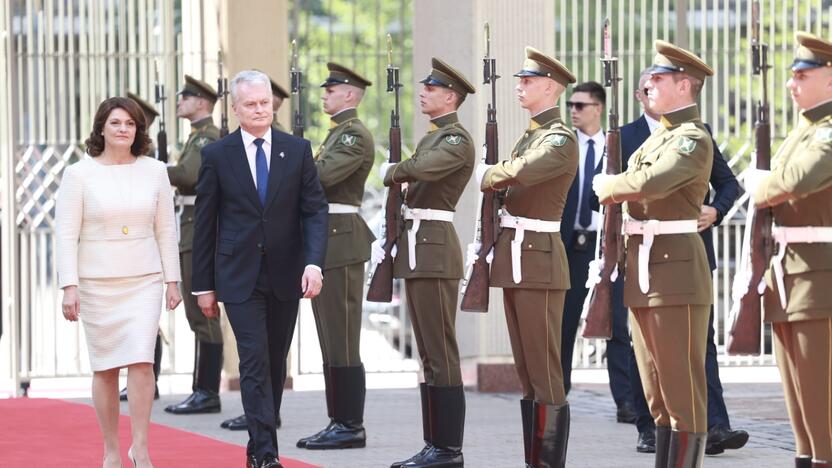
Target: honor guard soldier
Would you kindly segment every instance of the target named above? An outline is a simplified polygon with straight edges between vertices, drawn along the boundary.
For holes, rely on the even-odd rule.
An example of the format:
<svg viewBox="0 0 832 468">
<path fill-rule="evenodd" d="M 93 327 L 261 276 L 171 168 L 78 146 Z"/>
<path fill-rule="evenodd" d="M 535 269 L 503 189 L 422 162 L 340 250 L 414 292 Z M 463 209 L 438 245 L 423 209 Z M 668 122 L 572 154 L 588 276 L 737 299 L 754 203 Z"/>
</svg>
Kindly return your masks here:
<svg viewBox="0 0 832 468">
<path fill-rule="evenodd" d="M 664 41 L 656 40 L 656 52 L 645 89 L 654 110 L 661 115 L 661 125 L 630 158 L 627 171 L 617 175 L 598 174 L 593 181 L 593 188 L 602 204 L 624 203 L 624 222 L 622 231 L 626 236 L 626 274 L 624 288 L 624 304 L 629 308 L 634 349 L 646 398 L 656 425 L 656 467 L 700 467 L 703 461 L 707 434 L 707 393 L 704 363 L 710 306 L 713 298 L 711 277 L 704 244 L 697 232 L 697 222 L 706 193 L 713 159 L 712 139 L 699 117 L 696 100 L 707 76 L 713 75 L 713 70 L 694 54 Z"/>
<path fill-rule="evenodd" d="M 798 32 L 795 37 L 799 45 L 791 68 L 793 75 L 786 85 L 796 106 L 801 112 L 800 124 L 790 132 L 772 160 L 771 171 L 747 170 L 746 186 L 758 209 L 772 208 L 774 221 L 772 236 L 777 245 L 776 254 L 765 276 L 766 287 L 764 295 L 765 320 L 773 325 L 776 359 L 780 371 L 789 415 L 794 434 L 798 468 L 832 468 L 832 298 L 827 289 L 832 280 L 832 142 L 832 42 L 804 32 Z"/>
<path fill-rule="evenodd" d="M 148 131 L 148 135 L 150 134 L 149 129 L 159 115 L 159 113 L 154 106 L 137 95 L 128 91 L 125 96 L 138 104 L 142 110 L 144 114 Z M 154 351 L 154 360 L 153 367 L 155 382 L 157 383 L 155 387 L 154 399 L 159 399 L 158 380 L 161 368 L 162 350 L 161 331 L 157 336 Z M 119 392 L 119 399 L 122 401 L 127 401 L 127 386 Z M 155 146 L 151 143 L 147 156 L 152 158 L 156 158 L 156 151 Z"/>
<path fill-rule="evenodd" d="M 322 99 L 324 112 L 331 116 L 329 132 L 314 157 L 319 177 L 329 203 L 328 246 L 324 269 L 325 283 L 319 295 L 311 300 L 323 359 L 326 401 L 330 424 L 315 435 L 298 440 L 297 447 L 311 449 L 336 449 L 364 447 L 366 442 L 363 415 L 366 389 L 364 369 L 359 352 L 364 284 L 364 264 L 370 257 L 370 245 L 374 238 L 370 230 L 358 212 L 363 198 L 365 183 L 373 166 L 375 155 L 373 137 L 358 117 L 357 108 L 371 82 L 352 70 L 335 63 L 328 63 L 329 75 L 322 85 L 324 92 Z"/>
<path fill-rule="evenodd" d="M 279 122 L 277 116 L 278 111 L 284 100 L 290 96 L 288 92 L 278 83 L 273 79 L 270 78 L 271 87 L 273 98 L 272 104 L 273 106 L 273 122 L 272 127 L 277 130 L 286 133 L 285 129 Z"/>
<path fill-rule="evenodd" d="M 572 73 L 558 61 L 531 47 L 526 47 L 522 69 L 513 76 L 520 78 L 515 90 L 519 103 L 531 116 L 530 123 L 513 148 L 510 158 L 493 166 L 482 164 L 476 168 L 480 189 L 505 191 L 503 207 L 500 212 L 501 232 L 494 247 L 489 286 L 502 288 L 507 324 L 517 372 L 523 389 L 521 408 L 526 466 L 565 467 L 570 418 L 561 365 L 561 330 L 565 293 L 571 287 L 566 253 L 559 233 L 561 219 L 568 192 L 578 169 L 579 154 L 577 137 L 562 121 L 556 102 L 569 84 L 577 81 Z"/>
<path fill-rule="evenodd" d="M 219 130 L 214 124 L 211 117 L 218 95 L 211 86 L 186 74 L 185 81 L 177 103 L 177 117 L 189 120 L 191 124 L 191 132 L 175 166 L 168 167 L 169 182 L 177 188 L 178 196 L 177 202 L 180 207 L 180 261 L 182 272 L 183 302 L 190 327 L 195 334 L 195 359 L 193 375 L 193 393 L 180 403 L 166 407 L 164 411 L 175 414 L 211 413 L 220 411 L 219 387 L 223 360 L 223 340 L 219 318 L 206 318 L 197 304 L 197 298 L 192 293 L 191 278 L 195 188 L 201 164 L 201 148 L 219 139 Z"/>
<path fill-rule="evenodd" d="M 421 112 L 431 117 L 429 131 L 419 142 L 412 157 L 400 163 L 382 165 L 385 186 L 407 183 L 404 212 L 405 229 L 397 238 L 397 255 L 394 262 L 394 276 L 405 280 L 407 306 L 422 363 L 425 383 L 421 385 L 423 430 L 426 446 L 410 459 L 392 464 L 393 467 L 463 467 L 462 445 L 464 429 L 465 405 L 455 328 L 459 283 L 463 275 L 463 261 L 459 240 L 453 225 L 454 209 L 475 167 L 475 153 L 473 139 L 460 123 L 456 112 L 468 94 L 473 94 L 476 90 L 463 75 L 439 59 L 433 58 L 430 75 L 420 82 L 424 85 L 419 95 Z"/>
</svg>

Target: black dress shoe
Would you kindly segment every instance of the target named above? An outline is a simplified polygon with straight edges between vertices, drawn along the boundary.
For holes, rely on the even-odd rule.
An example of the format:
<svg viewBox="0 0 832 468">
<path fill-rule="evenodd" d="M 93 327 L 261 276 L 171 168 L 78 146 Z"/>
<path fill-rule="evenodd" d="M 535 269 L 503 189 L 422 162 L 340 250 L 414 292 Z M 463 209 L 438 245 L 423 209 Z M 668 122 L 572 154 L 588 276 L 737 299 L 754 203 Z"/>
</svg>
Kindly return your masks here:
<svg viewBox="0 0 832 468">
<path fill-rule="evenodd" d="M 283 466 L 275 456 L 271 455 L 267 455 L 263 460 L 260 466 L 262 468 L 283 468 Z"/>
<path fill-rule="evenodd" d="M 248 454 L 246 457 L 246 468 L 258 468 L 256 459 L 254 455 Z"/>
<path fill-rule="evenodd" d="M 646 430 L 648 431 L 640 432 L 638 435 L 636 450 L 640 453 L 656 453 L 656 445 L 655 430 Z"/>
<path fill-rule="evenodd" d="M 354 426 L 339 422 L 333 422 L 330 426 L 329 430 L 317 437 L 306 442 L 305 448 L 311 450 L 321 450 L 338 449 L 361 448 L 366 447 L 366 431 L 362 425 Z"/>
<path fill-rule="evenodd" d="M 429 450 L 425 452 L 422 456 L 406 463 L 402 465 L 402 468 L 464 468 L 464 459 L 461 450 L 455 449 L 448 449 L 435 446 L 431 446 Z"/>
<path fill-rule="evenodd" d="M 418 452 L 406 460 L 395 462 L 391 464 L 390 468 L 401 468 L 405 465 L 424 456 L 428 451 L 432 449 L 433 446 L 429 443 L 428 443 Z"/>
<path fill-rule="evenodd" d="M 744 446 L 747 442 L 749 438 L 749 434 L 745 431 L 741 430 L 732 430 L 728 427 L 720 426 L 715 426 L 708 431 L 706 450 L 706 454 L 711 455 L 722 453 L 726 449 L 738 449 Z"/>
<path fill-rule="evenodd" d="M 197 388 L 192 394 L 179 404 L 169 406 L 165 408 L 166 412 L 174 414 L 191 414 L 216 413 L 221 411 L 220 399 L 218 394 Z"/>
<path fill-rule="evenodd" d="M 332 419 L 329 424 L 325 428 L 310 436 L 299 439 L 295 445 L 299 448 L 305 448 L 307 443 L 310 441 L 318 438 L 327 432 L 332 428 L 335 423 Z"/>
<path fill-rule="evenodd" d="M 119 396 L 119 400 L 122 401 L 128 401 L 127 388 L 125 387 L 120 391 Z M 158 400 L 159 398 L 159 391 L 158 386 L 155 386 L 154 400 Z"/>
<path fill-rule="evenodd" d="M 636 414 L 633 406 L 629 404 L 625 404 L 618 408 L 616 414 L 616 419 L 618 423 L 635 424 L 636 420 Z"/>
<path fill-rule="evenodd" d="M 247 424 L 246 415 L 240 415 L 240 416 L 226 420 L 221 423 L 221 427 L 227 429 L 234 431 L 247 430 L 248 425 Z"/>
</svg>

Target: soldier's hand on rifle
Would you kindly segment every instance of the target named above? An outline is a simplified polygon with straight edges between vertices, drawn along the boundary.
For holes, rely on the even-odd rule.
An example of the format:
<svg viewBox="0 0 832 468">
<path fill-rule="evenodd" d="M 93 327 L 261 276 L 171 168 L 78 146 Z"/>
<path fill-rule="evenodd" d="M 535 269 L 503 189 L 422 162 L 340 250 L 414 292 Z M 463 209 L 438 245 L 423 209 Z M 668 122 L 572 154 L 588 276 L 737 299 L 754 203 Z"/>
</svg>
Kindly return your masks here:
<svg viewBox="0 0 832 468">
<path fill-rule="evenodd" d="M 477 242 L 473 242 L 468 244 L 467 243 L 466 259 L 465 264 L 467 268 L 474 264 L 478 259 L 478 253 L 481 248 L 481 243 Z"/>
<path fill-rule="evenodd" d="M 600 191 L 611 179 L 615 177 L 615 175 L 605 174 L 606 173 L 595 174 L 592 181 L 592 188 L 594 193 L 600 197 Z"/>
<path fill-rule="evenodd" d="M 482 163 L 477 165 L 475 172 L 476 181 L 478 186 L 482 186 L 482 181 L 486 173 L 493 165 Z"/>
<path fill-rule="evenodd" d="M 379 174 L 382 179 L 384 179 L 391 168 L 397 164 L 393 163 L 385 162 L 386 163 L 382 163 L 379 169 Z"/>
<path fill-rule="evenodd" d="M 384 247 L 384 239 L 378 239 L 371 243 L 371 262 L 375 264 L 379 264 L 385 259 L 386 253 Z M 394 259 L 396 257 L 397 249 L 395 244 L 391 250 L 391 254 Z"/>
<path fill-rule="evenodd" d="M 762 181 L 770 175 L 772 171 L 749 168 L 742 173 L 744 188 L 752 198 L 754 198 Z"/>
</svg>

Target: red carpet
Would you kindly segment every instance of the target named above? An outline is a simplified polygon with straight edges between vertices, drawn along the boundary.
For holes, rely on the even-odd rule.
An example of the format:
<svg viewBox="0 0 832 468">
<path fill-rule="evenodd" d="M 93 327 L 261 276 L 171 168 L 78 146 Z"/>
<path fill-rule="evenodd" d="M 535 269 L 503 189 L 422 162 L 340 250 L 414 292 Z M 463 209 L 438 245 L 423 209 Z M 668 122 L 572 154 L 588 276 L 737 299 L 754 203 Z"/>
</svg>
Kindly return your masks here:
<svg viewBox="0 0 832 468">
<path fill-rule="evenodd" d="M 0 468 L 27 468 L 33 466 L 90 467 L 102 466 L 103 448 L 94 410 L 90 405 L 71 403 L 59 400 L 20 398 L 0 400 Z M 243 447 L 161 425 L 151 424 L 149 435 L 149 443 L 154 466 L 158 468 L 176 468 L 193 466 L 221 468 L 244 467 L 245 451 Z M 123 466 L 130 466 L 126 453 L 130 443 L 129 416 L 120 416 L 120 436 Z M 282 457 L 281 462 L 287 468 L 315 468 L 317 466 Z"/>
</svg>

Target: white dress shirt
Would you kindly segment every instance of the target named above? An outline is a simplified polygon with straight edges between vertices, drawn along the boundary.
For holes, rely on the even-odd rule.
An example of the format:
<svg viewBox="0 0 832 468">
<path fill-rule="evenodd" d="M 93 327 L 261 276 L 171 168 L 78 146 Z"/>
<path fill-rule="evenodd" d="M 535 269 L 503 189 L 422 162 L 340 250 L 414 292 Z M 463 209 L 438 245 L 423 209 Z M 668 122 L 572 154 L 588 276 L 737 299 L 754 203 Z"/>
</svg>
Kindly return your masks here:
<svg viewBox="0 0 832 468">
<path fill-rule="evenodd" d="M 655 132 L 656 129 L 660 126 L 660 122 L 658 120 L 654 119 L 645 113 L 643 115 L 648 125 L 650 132 L 651 133 Z"/>
<path fill-rule="evenodd" d="M 596 168 L 601 165 L 602 159 L 604 155 L 606 140 L 603 130 L 599 130 L 596 134 L 589 136 L 584 133 L 580 130 L 576 129 L 576 133 L 578 137 L 580 159 L 578 167 L 578 202 L 576 212 L 574 225 L 575 229 L 581 230 L 598 231 L 601 221 L 601 217 L 598 212 L 592 211 L 592 221 L 589 227 L 585 228 L 579 223 L 581 205 L 584 195 L 590 195 L 582 193 L 584 177 L 584 166 L 588 149 L 588 140 L 594 141 L 595 164 Z M 594 177 L 594 172 L 588 176 Z"/>
</svg>

